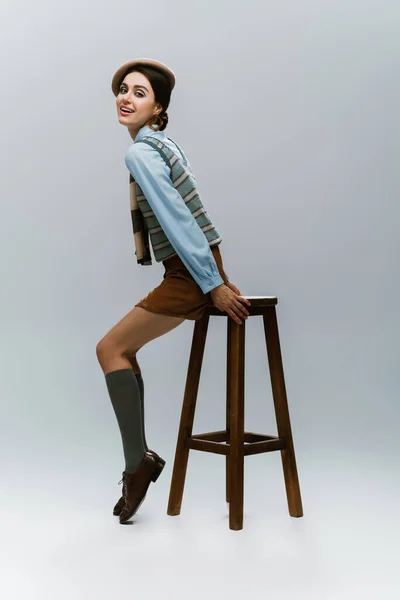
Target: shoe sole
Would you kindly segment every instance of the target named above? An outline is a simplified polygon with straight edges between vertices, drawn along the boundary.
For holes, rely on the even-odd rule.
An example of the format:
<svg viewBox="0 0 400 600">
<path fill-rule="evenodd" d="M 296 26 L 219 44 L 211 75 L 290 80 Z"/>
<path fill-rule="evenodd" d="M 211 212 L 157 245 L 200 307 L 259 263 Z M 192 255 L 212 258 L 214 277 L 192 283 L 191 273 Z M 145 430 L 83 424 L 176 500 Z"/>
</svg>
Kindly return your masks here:
<svg viewBox="0 0 400 600">
<path fill-rule="evenodd" d="M 160 458 L 157 462 L 156 466 L 151 477 L 151 481 L 156 482 L 162 471 L 164 467 L 166 462 L 164 459 Z M 142 504 L 146 496 L 147 492 L 150 482 L 149 482 L 144 495 L 138 506 L 133 509 L 122 521 L 120 518 L 120 524 L 125 523 L 132 518 L 132 517 L 138 510 Z"/>
</svg>

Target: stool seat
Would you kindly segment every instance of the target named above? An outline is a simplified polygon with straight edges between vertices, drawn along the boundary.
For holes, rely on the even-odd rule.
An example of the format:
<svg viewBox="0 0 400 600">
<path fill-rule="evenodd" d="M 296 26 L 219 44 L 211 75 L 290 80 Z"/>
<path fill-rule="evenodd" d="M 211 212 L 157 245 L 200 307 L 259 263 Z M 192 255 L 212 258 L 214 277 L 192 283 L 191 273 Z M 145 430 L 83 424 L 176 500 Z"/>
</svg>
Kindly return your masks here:
<svg viewBox="0 0 400 600">
<path fill-rule="evenodd" d="M 253 316 L 263 314 L 263 311 L 258 310 L 267 307 L 272 306 L 277 304 L 278 300 L 276 296 L 252 296 L 240 295 L 244 298 L 250 300 L 251 304 L 250 306 L 246 304 L 246 308 L 250 314 L 247 316 Z M 227 313 L 220 311 L 216 306 L 211 306 L 206 308 L 206 313 L 211 316 L 221 316 L 228 317 Z"/>
<path fill-rule="evenodd" d="M 278 436 L 244 431 L 245 319 L 240 325 L 225 312 L 214 306 L 207 307 L 201 318 L 195 322 L 177 442 L 168 503 L 167 514 L 173 516 L 180 514 L 188 461 L 189 451 L 194 450 L 224 455 L 226 463 L 225 494 L 229 507 L 229 528 L 233 530 L 243 529 L 244 465 L 244 456 L 280 450 L 289 514 L 294 517 L 303 517 L 303 511 L 285 385 L 276 312 L 277 296 L 248 296 L 242 295 L 252 303 L 245 306 L 250 316 L 262 315 Z M 227 317 L 226 427 L 212 432 L 192 434 L 201 370 L 210 315 Z"/>
</svg>

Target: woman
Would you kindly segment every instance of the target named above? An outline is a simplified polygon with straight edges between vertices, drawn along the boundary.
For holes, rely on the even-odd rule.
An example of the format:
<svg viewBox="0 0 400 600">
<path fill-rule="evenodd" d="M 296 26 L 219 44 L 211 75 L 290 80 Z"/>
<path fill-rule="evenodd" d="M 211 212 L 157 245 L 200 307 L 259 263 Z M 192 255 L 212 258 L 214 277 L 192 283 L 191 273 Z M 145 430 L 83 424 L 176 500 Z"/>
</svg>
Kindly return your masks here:
<svg viewBox="0 0 400 600">
<path fill-rule="evenodd" d="M 251 304 L 229 280 L 223 268 L 221 255 L 218 247 L 221 238 L 204 208 L 196 187 L 196 181 L 186 155 L 164 132 L 168 122 L 167 110 L 175 80 L 174 72 L 165 65 L 153 59 L 136 59 L 124 63 L 115 73 L 112 80 L 112 90 L 115 95 L 119 122 L 126 126 L 133 142 L 124 159 L 129 172 L 132 214 L 137 261 L 141 265 L 151 265 L 147 234 L 149 232 L 156 261 L 162 262 L 165 269 L 162 283 L 144 298 L 103 337 L 96 347 L 97 356 L 105 377 L 108 390 L 121 432 L 125 461 L 122 480 L 123 492 L 112 513 L 118 515 L 121 524 L 127 522 L 136 512 L 143 501 L 151 481 L 155 482 L 166 463 L 158 454 L 147 447 L 144 428 L 144 385 L 136 355 L 143 345 L 177 327 L 186 319 L 198 320 L 210 304 L 225 312 L 238 323 L 249 314 L 244 304 Z"/>
</svg>

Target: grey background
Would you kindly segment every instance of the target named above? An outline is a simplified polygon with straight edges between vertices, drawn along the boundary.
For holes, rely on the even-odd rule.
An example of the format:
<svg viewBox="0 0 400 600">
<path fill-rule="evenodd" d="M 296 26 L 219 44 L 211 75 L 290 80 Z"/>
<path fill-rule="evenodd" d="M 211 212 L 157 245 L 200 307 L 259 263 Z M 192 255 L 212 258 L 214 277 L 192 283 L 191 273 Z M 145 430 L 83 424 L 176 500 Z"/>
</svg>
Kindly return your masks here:
<svg viewBox="0 0 400 600">
<path fill-rule="evenodd" d="M 110 598 L 121 593 L 142 593 L 148 598 L 219 597 L 223 590 L 235 598 L 254 591 L 281 597 L 342 599 L 379 592 L 386 600 L 398 597 L 399 471 L 398 399 L 399 189 L 399 2 L 362 0 L 254 2 L 44 2 L 4 2 L 1 7 L 1 245 L 1 539 L 1 579 L 6 598 Z M 289 406 L 305 517 L 295 520 L 288 514 L 279 453 L 251 456 L 245 460 L 245 529 L 230 532 L 224 495 L 224 459 L 191 451 L 181 516 L 167 517 L 166 509 L 193 327 L 190 321 L 144 347 L 138 354 L 145 385 L 146 436 L 150 447 L 167 460 L 166 468 L 131 527 L 121 527 L 110 512 L 119 495 L 123 457 L 119 431 L 95 352 L 96 342 L 162 279 L 163 265 L 137 266 L 129 210 L 128 176 L 123 157 L 132 140 L 117 116 L 110 78 L 120 64 L 136 56 L 154 57 L 172 67 L 178 78 L 169 109 L 167 134 L 184 148 L 193 167 L 205 207 L 223 238 L 221 249 L 227 274 L 244 295 L 275 295 Z M 276 434 L 261 316 L 246 322 L 246 430 Z M 225 318 L 210 319 L 194 432 L 223 428 L 225 405 Z"/>
</svg>

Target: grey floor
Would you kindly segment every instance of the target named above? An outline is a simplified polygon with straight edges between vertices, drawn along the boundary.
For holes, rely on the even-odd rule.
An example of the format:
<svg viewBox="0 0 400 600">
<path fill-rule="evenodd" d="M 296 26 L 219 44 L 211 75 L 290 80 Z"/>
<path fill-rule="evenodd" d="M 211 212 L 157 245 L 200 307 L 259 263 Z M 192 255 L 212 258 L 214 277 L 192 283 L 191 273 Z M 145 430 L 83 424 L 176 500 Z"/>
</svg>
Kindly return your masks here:
<svg viewBox="0 0 400 600">
<path fill-rule="evenodd" d="M 173 457 L 173 450 L 161 477 L 150 488 L 145 501 L 130 524 L 122 526 L 112 514 L 112 507 L 120 494 L 119 475 L 112 464 L 88 466 L 44 470 L 21 463 L 4 471 L 1 492 L 1 595 L 3 599 L 68 600 L 127 598 L 166 599 L 242 598 L 251 595 L 262 597 L 332 600 L 374 597 L 384 600 L 397 600 L 400 596 L 399 563 L 399 485 L 393 469 L 374 463 L 363 470 L 345 461 L 335 463 L 319 455 L 309 459 L 298 444 L 297 456 L 304 512 L 303 518 L 291 518 L 288 513 L 279 453 L 245 457 L 245 510 L 243 531 L 231 531 L 228 526 L 228 507 L 224 499 L 224 457 L 191 451 L 181 514 L 171 518 L 166 512 Z"/>
</svg>

